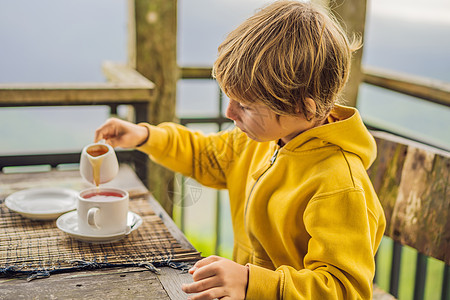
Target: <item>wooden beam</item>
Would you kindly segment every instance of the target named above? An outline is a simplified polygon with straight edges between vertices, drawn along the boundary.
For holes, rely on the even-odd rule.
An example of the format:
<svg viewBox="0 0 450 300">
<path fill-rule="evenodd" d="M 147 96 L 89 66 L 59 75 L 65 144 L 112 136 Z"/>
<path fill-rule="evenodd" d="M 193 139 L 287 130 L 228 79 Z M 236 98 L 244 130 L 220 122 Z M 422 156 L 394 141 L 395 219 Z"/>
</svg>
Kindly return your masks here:
<svg viewBox="0 0 450 300">
<path fill-rule="evenodd" d="M 196 79 L 200 78 L 207 79 L 212 79 L 212 68 L 210 67 L 182 67 L 181 70 L 181 78 L 184 79 Z"/>
<path fill-rule="evenodd" d="M 147 102 L 151 97 L 151 91 L 147 89 L 139 89 L 104 83 L 105 84 L 38 84 L 34 85 L 30 84 L 22 84 L 19 86 L 0 84 L 0 106 L 42 105 L 77 105 L 100 104 L 114 103 L 143 102 Z"/>
<path fill-rule="evenodd" d="M 450 83 L 428 78 L 421 77 L 372 67 L 363 67 L 364 74 L 363 81 L 366 83 L 398 92 L 447 106 L 450 106 Z"/>
<path fill-rule="evenodd" d="M 386 133 L 373 131 L 378 147 L 378 157 L 369 170 L 369 174 L 385 211 L 387 225 L 385 234 L 401 244 L 410 246 L 422 253 L 450 264 L 450 243 L 448 236 L 450 229 L 450 152 L 441 150 Z"/>
<path fill-rule="evenodd" d="M 0 106 L 41 105 L 79 105 L 116 103 L 120 104 L 127 103 L 148 102 L 153 99 L 154 84 L 131 68 L 107 62 L 104 67 L 105 74 L 113 81 L 102 83 L 6 83 L 0 84 Z"/>
</svg>

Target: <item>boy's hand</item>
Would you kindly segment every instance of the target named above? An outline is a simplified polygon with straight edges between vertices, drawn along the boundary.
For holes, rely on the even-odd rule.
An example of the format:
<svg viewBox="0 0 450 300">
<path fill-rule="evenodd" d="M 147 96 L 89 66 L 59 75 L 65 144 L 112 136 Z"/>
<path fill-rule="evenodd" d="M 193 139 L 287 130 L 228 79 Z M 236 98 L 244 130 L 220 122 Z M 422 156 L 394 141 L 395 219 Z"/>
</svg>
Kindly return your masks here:
<svg viewBox="0 0 450 300">
<path fill-rule="evenodd" d="M 194 283 L 182 285 L 182 290 L 187 293 L 199 293 L 190 297 L 192 300 L 215 299 L 245 299 L 248 280 L 248 268 L 232 261 L 231 260 L 216 256 L 210 256 L 197 262 L 188 272 L 193 275 Z"/>
<path fill-rule="evenodd" d="M 97 129 L 95 133 L 95 137 L 94 141 L 97 142 L 102 139 L 103 139 L 109 144 L 114 147 L 132 148 L 142 143 L 148 139 L 149 132 L 146 127 L 137 125 L 126 121 L 115 118 L 110 118 L 101 126 Z"/>
</svg>

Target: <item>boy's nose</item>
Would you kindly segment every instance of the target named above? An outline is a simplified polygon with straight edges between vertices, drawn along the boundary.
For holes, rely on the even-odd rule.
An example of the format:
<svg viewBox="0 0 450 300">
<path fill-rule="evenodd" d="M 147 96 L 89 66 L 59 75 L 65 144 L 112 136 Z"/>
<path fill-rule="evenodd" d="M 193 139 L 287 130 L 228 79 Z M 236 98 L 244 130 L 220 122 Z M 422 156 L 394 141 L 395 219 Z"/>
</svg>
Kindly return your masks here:
<svg viewBox="0 0 450 300">
<path fill-rule="evenodd" d="M 234 121 L 236 121 L 237 118 L 236 109 L 235 101 L 231 100 L 230 100 L 226 109 L 225 114 L 226 117 Z"/>
</svg>

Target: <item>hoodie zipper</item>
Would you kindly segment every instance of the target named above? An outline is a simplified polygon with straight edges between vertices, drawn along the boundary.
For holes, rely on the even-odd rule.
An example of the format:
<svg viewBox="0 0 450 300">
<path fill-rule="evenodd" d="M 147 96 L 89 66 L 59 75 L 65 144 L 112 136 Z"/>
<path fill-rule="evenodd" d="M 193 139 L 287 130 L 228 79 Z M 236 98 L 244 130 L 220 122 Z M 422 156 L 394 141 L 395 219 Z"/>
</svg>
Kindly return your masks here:
<svg viewBox="0 0 450 300">
<path fill-rule="evenodd" d="M 276 148 L 275 151 L 270 159 L 270 163 L 268 168 L 259 176 L 253 185 L 249 194 L 246 205 L 244 211 L 244 228 L 246 228 L 246 221 L 247 211 L 249 204 L 251 196 L 256 185 L 260 179 L 270 168 L 274 163 L 276 159 L 279 152 L 279 148 Z"/>
</svg>

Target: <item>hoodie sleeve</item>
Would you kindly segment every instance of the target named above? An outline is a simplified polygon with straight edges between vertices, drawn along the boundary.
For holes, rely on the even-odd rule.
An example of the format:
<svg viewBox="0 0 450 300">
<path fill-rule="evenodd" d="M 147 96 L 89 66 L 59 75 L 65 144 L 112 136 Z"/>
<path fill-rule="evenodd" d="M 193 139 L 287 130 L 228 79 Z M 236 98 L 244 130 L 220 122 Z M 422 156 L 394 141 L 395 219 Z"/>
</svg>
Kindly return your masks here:
<svg viewBox="0 0 450 300">
<path fill-rule="evenodd" d="M 351 190 L 329 196 L 325 196 L 312 200 L 308 206 L 303 217 L 307 230 L 311 237 L 308 244 L 308 251 L 304 258 L 304 268 L 300 270 L 285 265 L 279 266 L 275 271 L 249 264 L 249 281 L 246 299 L 372 299 L 372 283 L 375 267 L 374 256 L 383 232 L 384 221 L 382 215 L 375 214 L 367 208 L 363 191 Z"/>
<path fill-rule="evenodd" d="M 204 185 L 219 189 L 226 188 L 226 172 L 232 162 L 237 151 L 235 137 L 240 135 L 236 130 L 207 135 L 200 132 L 194 132 L 183 126 L 173 123 L 165 123 L 155 126 L 145 123 L 138 124 L 147 127 L 150 133 L 148 141 L 136 149 L 149 155 L 152 160 L 174 171 L 193 178 Z"/>
</svg>

